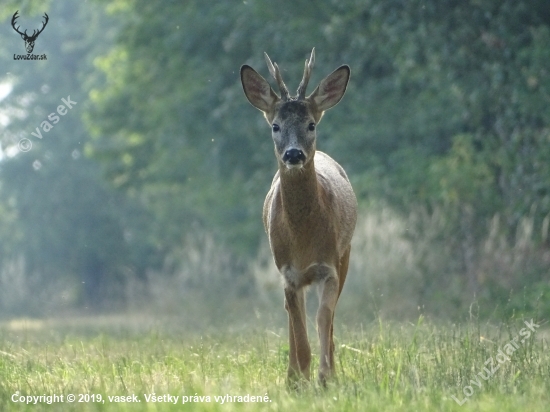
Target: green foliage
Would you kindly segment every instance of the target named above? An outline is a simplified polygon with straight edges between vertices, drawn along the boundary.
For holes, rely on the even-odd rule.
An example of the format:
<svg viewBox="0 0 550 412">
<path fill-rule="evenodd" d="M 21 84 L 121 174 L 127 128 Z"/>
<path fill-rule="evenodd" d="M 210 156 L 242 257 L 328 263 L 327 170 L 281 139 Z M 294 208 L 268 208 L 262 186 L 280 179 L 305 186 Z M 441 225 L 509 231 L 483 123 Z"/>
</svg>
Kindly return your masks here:
<svg viewBox="0 0 550 412">
<path fill-rule="evenodd" d="M 245 221 L 258 218 L 254 208 L 259 205 L 273 169 L 267 128 L 241 95 L 237 67 L 246 62 L 262 69 L 262 53 L 265 49 L 281 66 L 290 85 L 299 79 L 302 61 L 314 44 L 319 54 L 315 81 L 338 64 L 350 63 L 353 74 L 349 94 L 320 127 L 319 147 L 330 152 L 345 165 L 364 195 L 382 196 L 407 209 L 411 202 L 452 207 L 475 203 L 475 219 L 484 220 L 504 208 L 512 225 L 537 202 L 541 213 L 548 213 L 548 163 L 541 161 L 546 153 L 548 97 L 548 13 L 543 2 L 470 2 L 323 2 L 312 8 L 296 2 L 283 7 L 257 3 L 215 4 L 188 2 L 184 5 L 167 3 L 161 6 L 140 1 L 117 3 L 111 8 L 124 11 L 118 15 L 126 24 L 119 38 L 119 46 L 97 64 L 107 75 L 107 86 L 91 93 L 96 108 L 89 121 L 97 138 L 89 150 L 104 161 L 110 177 L 116 185 L 135 187 L 170 180 L 181 194 L 192 191 L 188 180 L 194 177 L 211 185 L 218 181 L 243 197 L 240 212 L 220 226 L 216 217 L 223 213 L 216 205 L 225 205 L 225 198 L 217 191 L 201 194 L 210 206 L 203 224 L 233 238 L 248 239 Z M 185 204 L 191 223 L 196 204 Z M 519 187 L 530 194 L 516 197 Z"/>
<path fill-rule="evenodd" d="M 2 81 L 11 85 L 12 91 L 0 104 L 1 113 L 9 119 L 2 124 L 0 174 L 0 274 L 10 266 L 18 266 L 16 273 L 6 277 L 0 276 L 1 288 L 17 296 L 19 287 L 25 287 L 33 301 L 19 300 L 9 308 L 0 302 L 1 310 L 41 314 L 57 298 L 65 304 L 98 307 L 118 294 L 125 274 L 137 271 L 135 266 L 144 266 L 135 255 L 143 261 L 148 255 L 143 243 L 140 250 L 124 237 L 134 229 L 131 202 L 113 191 L 104 183 L 97 163 L 85 157 L 83 147 L 89 137 L 80 118 L 86 110 L 87 90 L 95 81 L 90 59 L 108 49 L 109 30 L 101 9 L 97 6 L 82 7 L 74 3 L 58 2 L 47 9 L 38 8 L 40 16 L 46 11 L 50 17 L 48 25 L 37 41 L 35 53 L 39 47 L 48 57 L 47 61 L 13 61 L 12 54 L 22 52 L 22 41 L 9 24 L 10 15 L 3 23 L 7 41 L 0 44 L 0 53 L 7 61 Z M 63 116 L 59 115 L 57 121 L 48 118 L 68 96 L 75 104 L 68 108 Z M 17 144 L 24 137 L 33 144 L 29 152 L 17 152 Z M 49 131 L 43 128 L 44 121 L 53 126 Z M 26 19 L 26 6 L 19 13 Z M 34 137 L 39 130 L 41 138 Z M 155 264 L 149 259 L 147 265 Z"/>
<path fill-rule="evenodd" d="M 317 2 L 314 8 L 302 2 L 286 2 L 284 7 L 260 2 L 227 3 L 199 2 L 152 4 L 140 0 L 114 2 L 111 7 L 123 24 L 117 47 L 96 64 L 106 74 L 107 84 L 90 92 L 95 105 L 87 120 L 96 139 L 87 147 L 94 157 L 102 160 L 111 181 L 117 186 L 136 192 L 147 198 L 150 212 L 161 219 L 160 227 L 207 228 L 239 254 L 253 253 L 261 232 L 260 207 L 274 169 L 268 129 L 260 114 L 250 107 L 243 96 L 238 76 L 238 66 L 247 62 L 266 74 L 262 57 L 265 50 L 278 62 L 291 89 L 300 77 L 304 58 L 315 45 L 318 57 L 312 84 L 343 62 L 352 67 L 351 85 L 343 101 L 327 115 L 319 128 L 318 146 L 343 163 L 363 203 L 381 199 L 406 215 L 422 210 L 426 218 L 419 219 L 410 237 L 435 241 L 416 257 L 423 272 L 425 290 L 445 295 L 451 286 L 468 290 L 470 300 L 491 290 L 482 273 L 487 260 L 479 250 L 487 235 L 491 219 L 497 215 L 501 218 L 500 232 L 511 242 L 523 219 L 528 216 L 538 228 L 550 212 L 549 123 L 550 12 L 545 1 L 419 1 Z M 173 244 L 182 236 L 176 231 L 164 230 L 160 244 Z M 548 270 L 543 257 L 532 263 L 541 270 Z M 530 239 L 547 249 L 545 236 Z M 441 272 L 451 272 L 452 282 L 441 278 Z M 429 254 L 443 253 L 438 265 Z M 521 279 L 523 267 L 510 276 Z M 505 290 L 511 285 L 494 279 Z M 163 200 L 157 201 L 160 186 Z"/>
<path fill-rule="evenodd" d="M 51 0 L 46 1 L 30 0 L 19 1 L 17 0 L 6 0 L 3 2 L 3 6 L 0 10 L 0 20 L 3 20 L 8 17 L 11 19 L 15 11 L 19 11 L 19 15 L 38 15 L 42 16 L 44 12 L 50 9 Z"/>
<path fill-rule="evenodd" d="M 260 114 L 246 102 L 239 79 L 239 66 L 249 64 L 268 77 L 263 58 L 264 50 L 277 62 L 290 89 L 297 87 L 305 59 L 314 45 L 318 53 L 311 86 L 344 62 L 352 68 L 351 84 L 343 101 L 326 115 L 318 130 L 318 148 L 329 153 L 345 167 L 363 205 L 381 202 L 400 212 L 411 226 L 407 236 L 419 246 L 415 259 L 425 296 L 455 296 L 457 307 L 466 302 L 461 290 L 467 290 L 468 300 L 492 296 L 502 304 L 509 290 L 525 290 L 527 279 L 544 292 L 544 275 L 548 269 L 548 221 L 550 214 L 550 47 L 550 11 L 546 0 L 480 0 L 458 1 L 417 0 L 319 1 L 314 6 L 303 1 L 274 4 L 254 1 L 234 2 L 197 1 L 152 3 L 144 0 L 119 0 L 89 4 L 51 3 L 49 28 L 40 36 L 40 45 L 52 58 L 33 66 L 11 61 L 5 77 L 15 88 L 1 106 L 11 121 L 2 133 L 2 147 L 11 147 L 35 128 L 63 96 L 70 95 L 81 103 L 42 141 L 36 141 L 32 152 L 0 161 L 0 260 L 14 259 L 22 253 L 32 269 L 47 267 L 51 277 L 78 279 L 82 270 L 104 265 L 108 279 L 147 278 L 146 272 L 166 268 L 193 234 L 207 232 L 241 262 L 256 254 L 262 233 L 261 206 L 275 170 L 269 127 Z M 519 257 L 523 250 L 516 236 L 527 218 L 532 222 L 529 259 L 510 266 L 501 280 L 496 274 L 507 249 Z M 3 14 L 2 38 L 12 39 L 0 45 L 0 55 L 8 61 L 21 42 L 7 23 L 13 13 L 8 7 Z M 9 3 L 36 18 L 47 5 L 35 1 Z M 508 246 L 486 253 L 484 247 L 490 237 Z M 494 217 L 499 217 L 498 236 L 489 234 Z"/>
</svg>

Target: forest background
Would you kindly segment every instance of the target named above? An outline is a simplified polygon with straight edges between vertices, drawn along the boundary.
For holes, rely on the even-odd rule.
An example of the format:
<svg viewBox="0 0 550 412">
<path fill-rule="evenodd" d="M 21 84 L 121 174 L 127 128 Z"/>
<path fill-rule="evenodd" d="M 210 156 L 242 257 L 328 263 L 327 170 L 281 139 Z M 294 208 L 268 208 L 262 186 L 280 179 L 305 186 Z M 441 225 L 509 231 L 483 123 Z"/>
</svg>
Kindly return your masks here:
<svg viewBox="0 0 550 412">
<path fill-rule="evenodd" d="M 0 317 L 48 317 L 71 313 L 151 312 L 184 315 L 197 324 L 240 321 L 282 310 L 282 292 L 261 222 L 261 207 L 276 168 L 269 128 L 259 112 L 246 101 L 239 78 L 239 66 L 248 63 L 268 78 L 263 51 L 279 64 L 288 87 L 297 88 L 304 61 L 315 46 L 317 58 L 311 85 L 342 64 L 351 65 L 351 82 L 343 101 L 325 116 L 318 130 L 318 148 L 330 154 L 346 169 L 360 202 L 360 217 L 353 244 L 351 268 L 337 313 L 350 321 L 382 317 L 412 319 L 421 314 L 455 320 L 471 316 L 472 311 L 484 318 L 550 315 L 550 10 L 546 0 L 362 0 L 272 3 L 257 1 L 162 1 L 128 0 L 72 2 L 67 0 L 44 2 L 7 0 L 0 13 Z M 47 61 L 13 60 L 15 54 L 25 54 L 24 43 L 11 26 L 12 16 L 18 9 L 21 28 L 38 29 L 48 12 L 49 23 L 36 40 L 34 54 L 47 54 Z M 47 132 L 43 123 L 68 96 L 75 103 Z"/>
</svg>

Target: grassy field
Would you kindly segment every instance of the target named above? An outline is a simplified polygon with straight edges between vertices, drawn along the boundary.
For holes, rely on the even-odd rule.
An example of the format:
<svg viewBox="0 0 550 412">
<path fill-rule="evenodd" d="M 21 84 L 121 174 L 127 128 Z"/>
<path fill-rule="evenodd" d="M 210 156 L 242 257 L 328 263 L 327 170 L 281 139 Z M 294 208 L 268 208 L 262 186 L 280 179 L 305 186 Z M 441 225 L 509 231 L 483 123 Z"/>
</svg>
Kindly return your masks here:
<svg viewBox="0 0 550 412">
<path fill-rule="evenodd" d="M 297 391 L 287 389 L 285 379 L 288 350 L 286 330 L 252 326 L 207 332 L 202 335 L 177 328 L 177 319 L 165 321 L 162 325 L 135 320 L 136 327 L 129 319 L 96 318 L 65 321 L 8 321 L 0 326 L 0 411 L 93 411 L 97 410 L 160 411 L 409 411 L 548 411 L 550 407 L 550 354 L 548 350 L 548 332 L 544 322 L 516 319 L 497 326 L 473 322 L 461 325 L 437 324 L 420 319 L 417 324 L 401 324 L 379 321 L 350 328 L 340 326 L 336 334 L 338 380 L 323 389 L 314 382 Z M 314 334 L 311 338 L 314 358 L 318 362 L 318 348 Z M 169 399 L 177 404 L 157 401 Z"/>
</svg>

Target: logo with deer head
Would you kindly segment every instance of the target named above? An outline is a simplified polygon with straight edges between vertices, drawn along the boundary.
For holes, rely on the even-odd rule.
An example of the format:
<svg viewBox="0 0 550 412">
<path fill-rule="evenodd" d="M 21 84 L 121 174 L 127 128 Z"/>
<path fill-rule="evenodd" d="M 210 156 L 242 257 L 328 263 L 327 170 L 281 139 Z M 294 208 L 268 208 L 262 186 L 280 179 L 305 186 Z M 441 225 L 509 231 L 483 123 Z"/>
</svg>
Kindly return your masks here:
<svg viewBox="0 0 550 412">
<path fill-rule="evenodd" d="M 42 23 L 42 27 L 38 30 L 33 30 L 32 35 L 28 35 L 26 29 L 23 33 L 19 30 L 20 26 L 16 26 L 16 21 L 18 17 L 18 11 L 12 16 L 11 25 L 17 33 L 21 35 L 22 38 L 25 42 L 25 47 L 28 54 L 32 53 L 34 48 L 35 42 L 40 33 L 44 30 L 49 20 L 48 14 L 44 13 L 44 17 L 45 21 Z"/>
</svg>

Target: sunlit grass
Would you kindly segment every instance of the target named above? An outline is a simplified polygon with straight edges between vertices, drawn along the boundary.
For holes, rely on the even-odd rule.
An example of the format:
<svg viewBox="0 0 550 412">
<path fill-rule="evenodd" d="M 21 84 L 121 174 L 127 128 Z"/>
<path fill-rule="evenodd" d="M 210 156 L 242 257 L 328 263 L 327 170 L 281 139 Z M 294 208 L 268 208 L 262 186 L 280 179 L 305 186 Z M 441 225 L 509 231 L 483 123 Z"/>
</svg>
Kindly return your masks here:
<svg viewBox="0 0 550 412">
<path fill-rule="evenodd" d="M 272 331 L 252 326 L 224 333 L 220 330 L 202 335 L 164 326 L 131 327 L 128 323 L 107 326 L 106 322 L 66 324 L 26 322 L 4 324 L 0 331 L 0 411 L 79 410 L 145 410 L 149 411 L 182 410 L 230 411 L 234 410 L 307 411 L 515 411 L 520 410 L 547 411 L 550 399 L 550 359 L 544 325 L 537 329 L 487 380 L 479 379 L 481 387 L 471 384 L 488 359 L 495 356 L 525 325 L 520 319 L 495 327 L 473 323 L 462 325 L 437 325 L 420 318 L 417 324 L 374 323 L 339 329 L 336 335 L 338 378 L 324 390 L 315 381 L 296 392 L 286 388 L 285 379 L 288 351 L 286 332 L 280 330 Z M 64 395 L 64 403 L 28 405 L 12 402 L 15 393 L 22 395 Z M 145 395 L 179 395 L 177 404 L 146 402 Z M 108 397 L 135 395 L 140 403 L 113 403 Z M 228 402 L 227 396 L 254 396 L 265 402 Z M 78 402 L 80 394 L 94 395 L 95 402 Z M 473 394 L 465 398 L 464 387 L 472 385 Z M 69 394 L 76 394 L 76 403 L 66 402 Z M 466 401 L 461 407 L 451 396 Z M 188 396 L 188 402 L 182 405 L 182 396 Z M 314 355 L 319 349 L 313 344 Z"/>
</svg>

